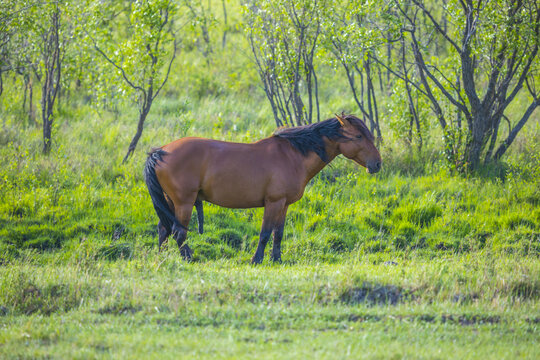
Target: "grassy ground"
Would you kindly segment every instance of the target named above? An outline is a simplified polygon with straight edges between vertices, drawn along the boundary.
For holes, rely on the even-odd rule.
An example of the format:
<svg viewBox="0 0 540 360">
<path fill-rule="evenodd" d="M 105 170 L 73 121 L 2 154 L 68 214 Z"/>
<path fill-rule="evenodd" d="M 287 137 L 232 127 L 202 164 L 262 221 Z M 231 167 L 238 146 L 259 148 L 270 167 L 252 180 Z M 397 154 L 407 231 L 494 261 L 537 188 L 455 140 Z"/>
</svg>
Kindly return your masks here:
<svg viewBox="0 0 540 360">
<path fill-rule="evenodd" d="M 147 357 L 174 358 L 191 355 L 203 358 L 228 358 L 241 357 L 268 358 L 279 356 L 290 358 L 308 357 L 325 358 L 536 358 L 539 354 L 538 337 L 540 281 L 540 266 L 536 259 L 507 256 L 488 261 L 489 256 L 451 256 L 440 259 L 404 258 L 383 262 L 371 257 L 335 265 L 316 265 L 302 264 L 254 267 L 229 260 L 187 264 L 179 260 L 175 252 L 157 253 L 142 248 L 132 260 L 102 261 L 83 259 L 66 261 L 57 255 L 27 257 L 24 262 L 1 268 L 2 311 L 0 335 L 0 350 L 6 358 L 46 357 L 71 358 L 136 358 Z"/>
<path fill-rule="evenodd" d="M 200 358 L 509 358 L 538 358 L 540 354 L 540 132 L 534 119 L 518 138 L 503 164 L 491 166 L 470 177 L 450 172 L 442 159 L 436 126 L 425 131 L 425 149 L 419 156 L 388 129 L 395 118 L 384 119 L 383 171 L 372 177 L 345 159 L 338 158 L 307 186 L 304 198 L 289 208 L 283 244 L 283 264 L 252 267 L 247 264 L 255 249 L 262 216 L 262 209 L 231 210 L 205 204 L 205 234 L 189 233 L 188 243 L 194 251 L 194 263 L 181 262 L 178 250 L 173 244 L 159 255 L 157 251 L 156 217 L 141 174 L 146 150 L 186 135 L 250 142 L 270 135 L 275 127 L 263 94 L 254 92 L 257 76 L 246 55 L 234 47 L 208 70 L 196 52 L 189 53 L 174 67 L 166 92 L 154 104 L 134 158 L 125 165 L 120 164 L 135 129 L 137 114 L 133 104 L 111 104 L 112 110 L 89 105 L 74 95 L 57 109 L 51 156 L 41 156 L 40 126 L 29 125 L 21 110 L 22 94 L 7 86 L 0 100 L 0 344 L 0 358 L 176 358 L 190 355 Z M 321 110 L 324 118 L 340 110 L 356 108 L 344 80 L 326 69 L 321 75 Z M 381 95 L 381 111 L 394 99 Z"/>
<path fill-rule="evenodd" d="M 118 118 L 108 113 L 99 115 L 81 108 L 79 121 L 64 121 L 56 131 L 57 145 L 50 157 L 40 156 L 40 129 L 9 123 L 1 131 L 0 252 L 0 358 L 174 358 L 191 355 L 200 358 L 312 358 L 537 358 L 540 354 L 540 259 L 540 175 L 538 143 L 532 137 L 527 147 L 533 150 L 515 154 L 505 163 L 468 177 L 449 172 L 436 151 L 413 156 L 393 141 L 381 146 L 386 169 L 373 177 L 344 159 L 338 159 L 309 184 L 303 199 L 289 208 L 283 247 L 284 264 L 247 265 L 256 245 L 263 210 L 228 210 L 205 203 L 206 227 L 203 236 L 191 231 L 188 241 L 195 253 L 194 263 L 183 263 L 174 242 L 161 254 L 157 253 L 156 218 L 142 178 L 143 151 L 138 151 L 132 161 L 122 166 L 120 161 L 131 130 L 128 113 Z M 187 113 L 199 111 L 190 117 L 171 118 L 167 101 L 160 104 L 139 146 L 144 150 L 186 134 L 249 142 L 271 134 L 272 127 L 260 113 L 234 99 L 224 98 L 188 105 Z M 225 109 L 218 118 L 209 118 L 211 108 Z"/>
<path fill-rule="evenodd" d="M 247 265 L 256 245 L 263 210 L 228 210 L 205 203 L 206 227 L 203 236 L 191 231 L 188 241 L 195 253 L 194 263 L 183 263 L 174 242 L 162 253 L 157 253 L 156 218 L 142 178 L 143 150 L 126 166 L 120 164 L 130 127 L 127 115 L 118 120 L 108 113 L 99 118 L 91 112 L 78 121 L 64 121 L 56 133 L 59 144 L 48 158 L 40 155 L 39 129 L 12 124 L 2 129 L 0 213 L 0 358 L 174 358 L 191 355 L 200 358 L 312 358 L 538 358 L 540 331 L 540 192 L 537 142 L 528 144 L 533 151 L 512 157 L 503 165 L 486 169 L 471 178 L 449 172 L 434 151 L 415 157 L 390 142 L 381 147 L 386 169 L 373 177 L 344 159 L 338 159 L 309 184 L 303 199 L 289 208 L 283 247 L 284 264 Z M 223 99 L 193 106 L 204 114 L 186 118 L 153 117 L 140 146 L 145 149 L 187 133 L 248 142 L 271 134 L 271 125 L 251 109 L 240 109 L 254 118 L 255 126 L 242 117 L 230 122 L 238 108 L 232 100 Z M 228 109 L 221 119 L 200 120 L 209 107 Z M 158 109 L 165 111 L 166 101 Z"/>
</svg>

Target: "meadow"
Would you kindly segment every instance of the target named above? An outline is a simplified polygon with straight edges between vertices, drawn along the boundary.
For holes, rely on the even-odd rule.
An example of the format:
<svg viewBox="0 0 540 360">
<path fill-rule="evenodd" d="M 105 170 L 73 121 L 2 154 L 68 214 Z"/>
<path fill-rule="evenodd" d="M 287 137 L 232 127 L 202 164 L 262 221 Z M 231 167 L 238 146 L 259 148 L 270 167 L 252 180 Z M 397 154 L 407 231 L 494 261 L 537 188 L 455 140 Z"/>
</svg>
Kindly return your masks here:
<svg viewBox="0 0 540 360">
<path fill-rule="evenodd" d="M 377 88 L 383 138 L 378 144 L 383 160 L 383 170 L 373 176 L 341 155 L 309 183 L 302 199 L 289 207 L 282 247 L 282 264 L 269 261 L 270 244 L 262 265 L 248 265 L 258 241 L 263 209 L 228 210 L 205 202 L 205 233 L 197 234 L 194 213 L 187 242 L 195 254 L 191 263 L 183 261 L 173 238 L 161 253 L 157 247 L 157 219 L 142 174 L 147 151 L 184 136 L 197 136 L 249 143 L 271 135 L 276 128 L 271 108 L 261 87 L 241 26 L 242 16 L 238 3 L 229 14 L 228 42 L 220 49 L 215 43 L 213 59 L 201 57 L 200 44 L 188 37 L 173 65 L 169 81 L 152 106 L 136 151 L 127 163 L 122 162 L 139 118 L 135 96 L 117 84 L 108 89 L 90 74 L 81 86 L 68 81 L 56 107 L 50 154 L 43 154 L 42 124 L 28 120 L 22 76 L 6 75 L 0 106 L 0 359 L 67 358 L 232 358 L 507 359 L 536 359 L 540 357 L 540 120 L 537 109 L 502 159 L 465 173 L 448 161 L 439 127 L 426 102 L 422 125 L 423 147 L 419 150 L 417 136 L 407 139 L 408 118 L 400 84 L 386 92 Z M 322 118 L 328 118 L 341 111 L 359 114 L 343 72 L 323 61 L 318 66 Z M 519 95 L 506 114 L 517 113 L 527 106 L 528 97 Z M 106 77 L 114 72 L 96 59 L 96 68 Z M 213 28 L 213 42 L 222 35 Z"/>
<path fill-rule="evenodd" d="M 194 262 L 184 263 L 173 240 L 161 254 L 157 250 L 156 218 L 141 173 L 146 154 L 139 150 L 132 161 L 122 165 L 122 144 L 128 144 L 129 116 L 97 115 L 85 107 L 88 115 L 76 121 L 66 120 L 57 131 L 58 149 L 48 157 L 40 154 L 39 128 L 6 127 L 3 133 L 1 179 L 0 351 L 3 358 L 122 358 L 195 356 L 202 358 L 272 357 L 365 358 L 535 358 L 539 355 L 540 287 L 540 198 L 538 152 L 516 154 L 506 162 L 469 176 L 454 173 L 445 166 L 436 150 L 419 156 L 396 147 L 398 142 L 381 145 L 385 169 L 374 177 L 345 159 L 338 158 L 309 184 L 303 199 L 290 207 L 285 230 L 282 264 L 272 264 L 267 257 L 261 267 L 247 264 L 256 246 L 263 209 L 231 210 L 205 203 L 205 234 L 191 231 L 187 240 L 194 252 Z M 272 128 L 263 117 L 235 99 L 226 98 L 189 106 L 193 117 L 180 119 L 161 114 L 152 118 L 140 148 L 147 149 L 186 134 L 249 142 L 271 134 Z M 260 125 L 229 119 L 244 112 Z M 209 109 L 231 110 L 216 121 Z M 194 217 L 189 228 L 197 228 Z M 167 101 L 159 107 L 165 113 Z"/>
</svg>

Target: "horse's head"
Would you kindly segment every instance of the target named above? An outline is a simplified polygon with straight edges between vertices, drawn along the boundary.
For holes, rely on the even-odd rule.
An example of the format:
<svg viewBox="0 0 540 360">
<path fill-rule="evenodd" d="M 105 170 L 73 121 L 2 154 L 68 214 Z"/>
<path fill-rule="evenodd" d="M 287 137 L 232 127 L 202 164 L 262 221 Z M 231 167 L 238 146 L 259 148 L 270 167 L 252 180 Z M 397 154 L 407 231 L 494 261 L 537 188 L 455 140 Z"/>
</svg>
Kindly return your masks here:
<svg viewBox="0 0 540 360">
<path fill-rule="evenodd" d="M 341 114 L 343 115 L 335 115 L 342 127 L 341 132 L 344 137 L 338 141 L 338 146 L 341 153 L 346 157 L 353 160 L 362 166 L 367 168 L 367 172 L 371 174 L 378 172 L 381 168 L 381 156 L 374 144 L 374 137 L 366 126 L 363 121 L 354 116 Z"/>
</svg>

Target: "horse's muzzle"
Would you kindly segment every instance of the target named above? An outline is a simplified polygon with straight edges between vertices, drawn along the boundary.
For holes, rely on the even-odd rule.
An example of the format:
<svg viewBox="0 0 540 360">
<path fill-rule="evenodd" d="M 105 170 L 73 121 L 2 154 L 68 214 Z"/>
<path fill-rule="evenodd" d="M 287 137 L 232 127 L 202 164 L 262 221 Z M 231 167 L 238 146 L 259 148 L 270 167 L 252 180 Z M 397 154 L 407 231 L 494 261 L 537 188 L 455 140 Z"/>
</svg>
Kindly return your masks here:
<svg viewBox="0 0 540 360">
<path fill-rule="evenodd" d="M 381 161 L 375 161 L 367 164 L 367 169 L 368 173 L 373 174 L 379 172 L 381 168 Z"/>
</svg>

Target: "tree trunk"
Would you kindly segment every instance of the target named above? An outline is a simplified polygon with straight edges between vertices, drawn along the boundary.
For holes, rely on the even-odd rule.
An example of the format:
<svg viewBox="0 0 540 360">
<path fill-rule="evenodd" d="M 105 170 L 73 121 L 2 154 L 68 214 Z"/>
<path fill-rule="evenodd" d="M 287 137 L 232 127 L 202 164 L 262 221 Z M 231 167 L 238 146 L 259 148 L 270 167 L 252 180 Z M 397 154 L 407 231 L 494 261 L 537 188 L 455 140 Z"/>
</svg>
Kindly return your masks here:
<svg viewBox="0 0 540 360">
<path fill-rule="evenodd" d="M 127 153 L 123 159 L 123 163 L 126 163 L 136 149 L 138 142 L 142 134 L 144 126 L 144 123 L 149 112 L 152 104 L 152 100 L 149 100 L 149 103 L 145 104 L 140 114 L 138 123 L 137 130 L 129 145 Z"/>
<path fill-rule="evenodd" d="M 226 44 L 227 33 L 228 31 L 227 12 L 225 0 L 222 0 L 223 13 L 224 19 L 224 29 L 222 39 L 222 48 L 225 48 Z"/>
<path fill-rule="evenodd" d="M 470 139 L 466 149 L 467 166 L 469 170 L 473 170 L 477 169 L 480 164 L 480 160 L 482 152 L 484 146 L 485 130 L 485 124 L 487 120 L 487 115 L 482 113 L 478 114 L 478 113 L 473 115 L 472 128 L 468 130 L 470 131 Z"/>
<path fill-rule="evenodd" d="M 59 40 L 60 18 L 60 11 L 58 7 L 51 17 L 51 25 L 44 37 L 43 50 L 43 58 L 45 69 L 45 76 L 43 80 L 41 104 L 42 106 L 43 135 L 43 154 L 49 154 L 51 147 L 52 125 L 54 120 L 53 111 L 56 99 L 60 89 L 61 67 L 60 44 Z"/>
<path fill-rule="evenodd" d="M 43 154 L 49 154 L 50 152 L 52 138 L 51 140 L 52 125 L 52 121 L 46 120 L 44 118 L 43 125 L 43 146 L 42 150 Z"/>
<path fill-rule="evenodd" d="M 31 77 L 30 76 L 29 87 L 29 99 L 28 116 L 29 122 L 36 126 L 39 124 L 36 121 L 36 113 L 34 104 L 33 99 L 33 81 Z"/>
</svg>

